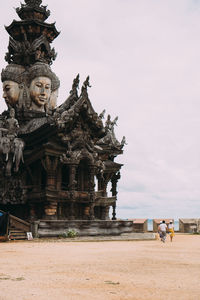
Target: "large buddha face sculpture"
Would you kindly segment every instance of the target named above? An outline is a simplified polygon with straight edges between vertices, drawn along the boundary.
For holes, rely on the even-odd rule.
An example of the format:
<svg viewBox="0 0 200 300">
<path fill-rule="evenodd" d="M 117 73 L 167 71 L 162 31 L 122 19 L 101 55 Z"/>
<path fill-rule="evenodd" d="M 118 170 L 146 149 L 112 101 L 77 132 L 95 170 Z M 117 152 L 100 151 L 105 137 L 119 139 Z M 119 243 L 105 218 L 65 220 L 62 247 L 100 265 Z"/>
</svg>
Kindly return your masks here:
<svg viewBox="0 0 200 300">
<path fill-rule="evenodd" d="M 12 106 L 12 107 L 16 105 L 18 101 L 20 93 L 20 88 L 18 83 L 13 81 L 7 80 L 3 82 L 3 97 L 5 100 L 6 104 Z"/>
<path fill-rule="evenodd" d="M 1 80 L 3 84 L 3 97 L 8 107 L 8 108 L 13 107 L 20 106 L 23 102 L 23 97 L 24 85 L 23 85 L 25 77 L 25 69 L 23 66 L 14 64 L 8 64 L 5 69 L 2 70 L 1 75 Z"/>
<path fill-rule="evenodd" d="M 51 79 L 47 77 L 43 76 L 39 76 L 39 77 L 34 78 L 31 82 L 29 89 L 30 95 L 30 97 L 32 101 L 32 109 L 35 110 L 44 112 L 47 105 L 50 99 L 51 93 Z"/>
</svg>

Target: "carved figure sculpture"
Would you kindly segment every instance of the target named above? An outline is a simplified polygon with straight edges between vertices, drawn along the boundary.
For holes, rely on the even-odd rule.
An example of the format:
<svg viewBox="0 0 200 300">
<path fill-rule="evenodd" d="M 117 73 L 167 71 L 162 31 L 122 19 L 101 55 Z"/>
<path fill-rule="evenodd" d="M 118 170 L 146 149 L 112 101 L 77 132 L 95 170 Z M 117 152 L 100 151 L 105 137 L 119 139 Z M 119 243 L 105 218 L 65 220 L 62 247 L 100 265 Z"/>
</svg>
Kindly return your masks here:
<svg viewBox="0 0 200 300">
<path fill-rule="evenodd" d="M 116 138 L 114 130 L 114 126 L 118 124 L 117 123 L 118 117 L 116 117 L 112 122 L 110 114 L 108 116 L 105 124 L 106 136 L 99 140 L 98 144 L 104 143 L 108 143 L 113 146 L 119 148 L 121 148 L 121 145 Z"/>
<path fill-rule="evenodd" d="M 10 110 L 10 119 L 9 117 L 6 121 L 6 125 L 8 130 L 8 136 L 16 136 L 17 134 L 17 130 L 19 127 L 19 125 L 17 119 L 15 119 L 15 111 L 12 107 Z"/>
<path fill-rule="evenodd" d="M 111 129 L 111 123 L 112 125 L 111 117 L 112 116 L 108 115 L 105 125 L 106 130 Z"/>
<path fill-rule="evenodd" d="M 117 127 L 118 115 L 111 123 L 112 128 L 114 128 L 115 124 Z"/>
<path fill-rule="evenodd" d="M 24 88 L 23 84 L 25 77 L 25 69 L 24 67 L 19 65 L 11 64 L 12 65 L 8 65 L 4 70 L 3 68 L 1 75 L 1 79 L 3 83 L 3 97 L 8 107 L 9 108 L 18 106 L 21 101 L 23 97 Z"/>
<path fill-rule="evenodd" d="M 5 161 L 8 161 L 9 155 L 11 148 L 11 142 L 9 138 L 7 137 L 2 137 L 1 140 L 1 150 L 4 155 L 5 153 L 6 158 L 5 156 Z"/>
<path fill-rule="evenodd" d="M 79 87 L 80 78 L 79 77 L 79 73 L 77 76 L 73 81 L 72 90 L 71 89 L 70 94 L 77 96 L 78 96 L 77 90 Z"/>
<path fill-rule="evenodd" d="M 124 135 L 121 142 L 121 150 L 126 144 L 127 146 L 126 138 Z"/>
<path fill-rule="evenodd" d="M 82 95 L 86 95 L 87 97 L 87 88 L 90 87 L 91 88 L 92 87 L 89 82 L 90 78 L 89 75 L 84 82 L 82 88 L 81 93 L 82 91 Z"/>
<path fill-rule="evenodd" d="M 105 170 L 105 166 L 104 162 L 103 162 L 100 160 L 98 160 L 96 164 L 97 166 L 98 173 L 103 180 L 103 175 Z"/>
<path fill-rule="evenodd" d="M 21 161 L 24 162 L 23 155 L 23 151 L 25 144 L 26 143 L 22 142 L 24 141 L 18 138 L 15 138 L 14 143 L 14 151 L 13 162 L 15 162 L 15 167 L 14 171 L 17 172 L 18 172 L 19 168 L 19 165 Z"/>
</svg>

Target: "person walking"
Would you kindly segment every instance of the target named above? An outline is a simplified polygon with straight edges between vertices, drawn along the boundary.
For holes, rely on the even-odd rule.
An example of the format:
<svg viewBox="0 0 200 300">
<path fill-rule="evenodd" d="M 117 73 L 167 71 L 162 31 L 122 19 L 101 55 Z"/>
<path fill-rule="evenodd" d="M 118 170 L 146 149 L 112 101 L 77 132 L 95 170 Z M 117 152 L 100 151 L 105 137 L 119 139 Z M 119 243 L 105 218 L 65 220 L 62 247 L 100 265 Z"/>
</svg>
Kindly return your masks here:
<svg viewBox="0 0 200 300">
<path fill-rule="evenodd" d="M 175 237 L 174 230 L 174 225 L 172 220 L 170 220 L 170 222 L 168 226 L 168 229 L 170 237 L 170 241 L 172 242 L 174 235 Z"/>
<path fill-rule="evenodd" d="M 162 234 L 160 227 L 160 224 L 162 224 L 162 222 L 161 220 L 158 226 L 158 234 L 161 240 Z"/>
<path fill-rule="evenodd" d="M 159 225 L 158 229 L 161 234 L 160 233 L 161 240 L 164 244 L 166 239 L 166 235 L 167 225 L 165 224 L 165 220 L 164 219 L 160 225 Z"/>
</svg>

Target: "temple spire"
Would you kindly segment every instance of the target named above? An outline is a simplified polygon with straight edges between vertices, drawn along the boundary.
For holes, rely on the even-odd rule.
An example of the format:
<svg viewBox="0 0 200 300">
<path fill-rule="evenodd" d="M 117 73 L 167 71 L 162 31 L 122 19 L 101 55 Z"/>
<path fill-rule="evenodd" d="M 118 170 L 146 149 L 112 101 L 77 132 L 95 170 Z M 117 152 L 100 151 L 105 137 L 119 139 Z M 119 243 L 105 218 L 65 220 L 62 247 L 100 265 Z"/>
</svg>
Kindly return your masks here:
<svg viewBox="0 0 200 300">
<path fill-rule="evenodd" d="M 6 29 L 10 36 L 8 51 L 6 54 L 5 60 L 10 64 L 14 63 L 19 65 L 26 66 L 32 65 L 35 63 L 40 62 L 45 63 L 51 65 L 56 57 L 56 53 L 54 49 L 50 45 L 53 41 L 59 34 L 55 26 L 55 23 L 51 24 L 46 23 L 45 20 L 50 16 L 50 12 L 46 6 L 41 5 L 42 0 L 24 0 L 26 4 L 21 4 L 21 7 L 16 8 L 16 11 L 21 20 L 19 21 L 14 20 L 11 25 L 6 27 Z"/>
<path fill-rule="evenodd" d="M 33 7 L 37 7 L 41 5 L 42 1 L 43 0 L 25 0 L 25 3 L 29 6 Z"/>
</svg>

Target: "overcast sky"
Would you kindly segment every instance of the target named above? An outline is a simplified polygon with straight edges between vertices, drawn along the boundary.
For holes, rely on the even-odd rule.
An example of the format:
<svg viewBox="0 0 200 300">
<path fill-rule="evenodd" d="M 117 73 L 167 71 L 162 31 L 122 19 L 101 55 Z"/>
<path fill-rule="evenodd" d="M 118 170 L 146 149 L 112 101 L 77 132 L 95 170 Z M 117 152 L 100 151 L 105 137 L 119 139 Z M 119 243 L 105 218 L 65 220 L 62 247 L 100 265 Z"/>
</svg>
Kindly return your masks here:
<svg viewBox="0 0 200 300">
<path fill-rule="evenodd" d="M 47 21 L 51 23 L 56 21 L 56 27 L 62 34 L 54 41 L 53 45 L 58 53 L 57 59 L 52 67 L 61 81 L 59 104 L 63 102 L 68 96 L 74 77 L 80 72 L 81 82 L 85 80 L 86 76 L 90 75 L 92 88 L 89 92 L 91 102 L 97 113 L 101 113 L 104 108 L 114 119 L 118 114 L 119 118 L 116 133 L 119 140 L 125 135 L 128 143 L 122 156 L 116 160 L 124 164 L 119 185 L 117 216 L 122 218 L 157 217 L 167 217 L 174 218 L 200 217 L 200 0 L 47 0 L 43 0 L 43 4 L 48 6 L 51 11 L 51 16 Z M 3 25 L 10 25 L 13 19 L 19 19 L 14 9 L 19 6 L 20 0 L 0 1 L 0 34 L 1 38 L 0 57 L 0 64 L 1 68 L 5 67 L 4 57 L 8 43 L 8 35 Z M 5 108 L 3 98 L 1 97 L 0 111 Z"/>
</svg>

